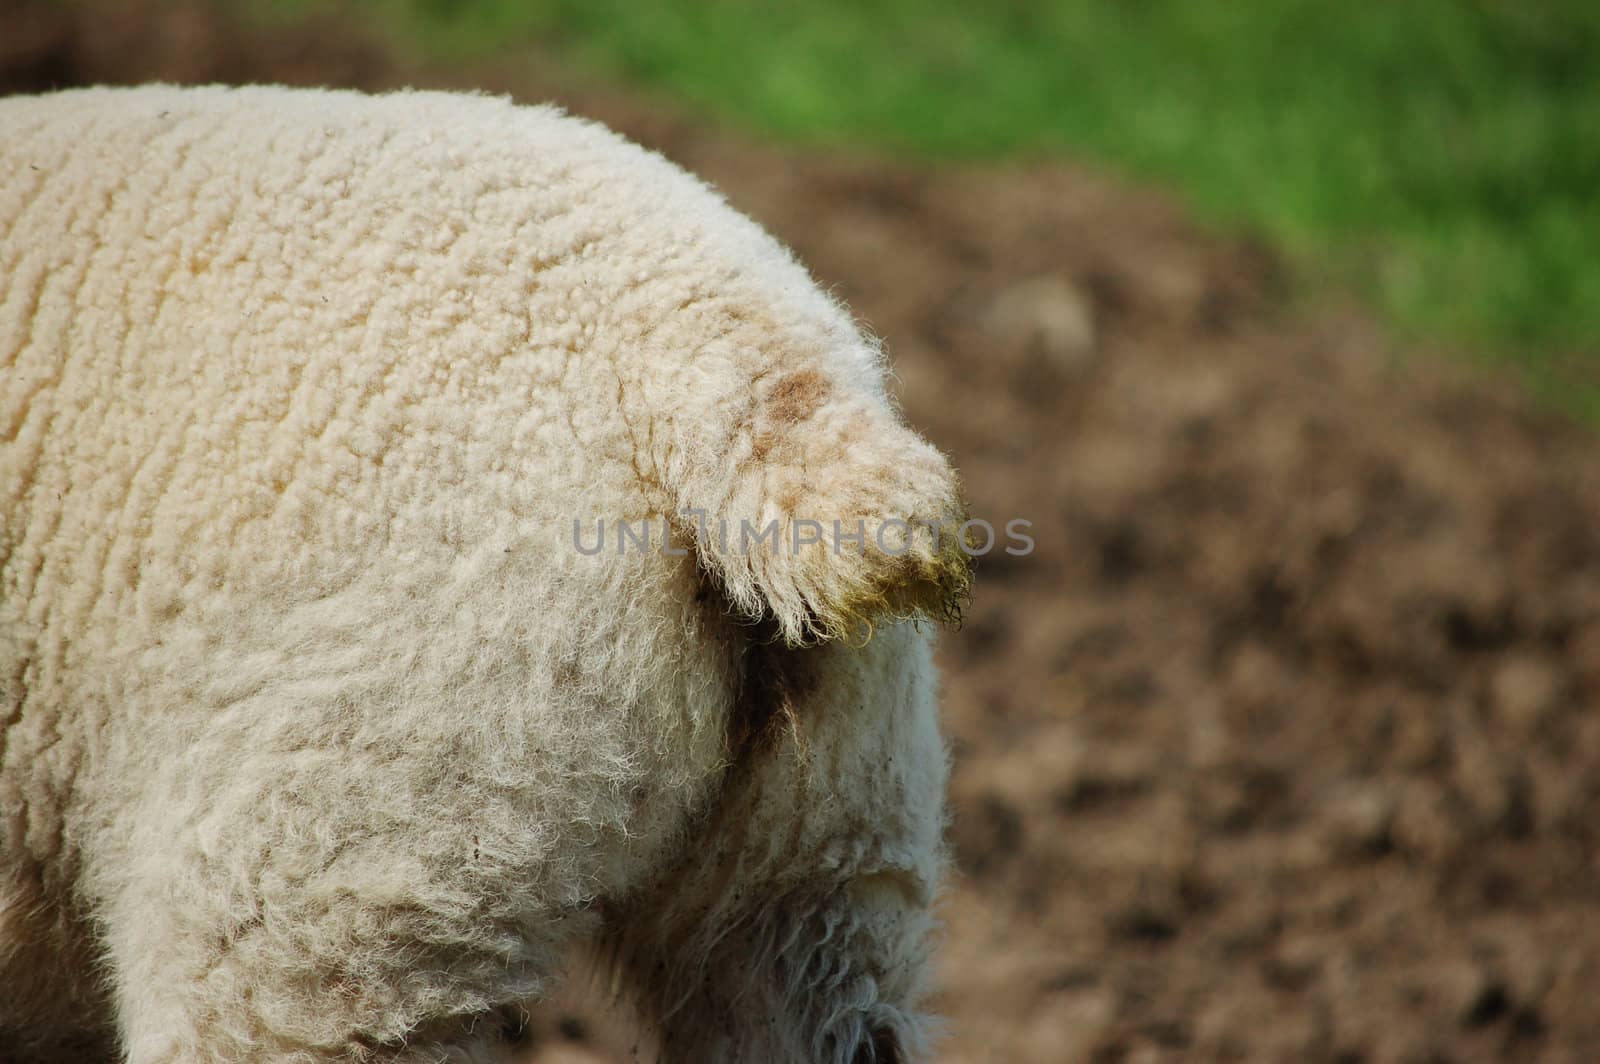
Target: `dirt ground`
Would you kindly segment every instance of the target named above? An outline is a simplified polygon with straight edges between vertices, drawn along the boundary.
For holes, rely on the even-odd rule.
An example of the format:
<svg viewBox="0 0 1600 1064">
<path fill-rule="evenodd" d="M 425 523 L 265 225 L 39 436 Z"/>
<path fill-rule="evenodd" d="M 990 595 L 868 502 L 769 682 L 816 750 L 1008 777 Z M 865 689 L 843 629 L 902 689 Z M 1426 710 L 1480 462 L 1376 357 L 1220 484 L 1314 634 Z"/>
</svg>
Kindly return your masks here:
<svg viewBox="0 0 1600 1064">
<path fill-rule="evenodd" d="M 0 0 L 0 90 L 162 79 L 475 87 L 567 101 L 703 174 L 790 244 L 889 344 L 909 418 L 956 458 L 978 516 L 1033 521 L 1034 555 L 985 560 L 965 629 L 944 639 L 945 719 L 955 755 L 953 855 L 942 969 L 946 1062 L 1209 1061 L 1600 1061 L 1600 467 L 1591 435 L 1416 354 L 1401 359 L 1380 330 L 1350 310 L 1288 311 L 1281 272 L 1267 253 L 1204 233 L 1163 198 L 1065 164 L 934 170 L 868 159 L 793 154 L 705 127 L 661 105 L 586 87 L 530 56 L 456 70 L 418 66 L 345 25 L 270 35 L 241 30 L 203 3 L 60 6 Z M 628 1060 L 629 1041 L 604 1014 L 578 1001 L 541 1010 L 534 1035 L 540 1064 Z"/>
</svg>

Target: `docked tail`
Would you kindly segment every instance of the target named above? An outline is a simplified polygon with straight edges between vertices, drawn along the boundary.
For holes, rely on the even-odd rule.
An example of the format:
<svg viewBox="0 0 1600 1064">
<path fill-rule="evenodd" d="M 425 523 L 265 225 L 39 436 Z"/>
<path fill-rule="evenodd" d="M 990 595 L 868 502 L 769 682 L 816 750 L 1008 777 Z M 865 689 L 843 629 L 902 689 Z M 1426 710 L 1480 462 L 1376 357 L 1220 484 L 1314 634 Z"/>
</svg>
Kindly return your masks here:
<svg viewBox="0 0 1600 1064">
<path fill-rule="evenodd" d="M 773 618 L 786 643 L 798 645 L 850 635 L 866 638 L 874 624 L 915 617 L 954 622 L 970 589 L 971 563 L 962 539 L 965 516 L 958 478 L 942 454 L 896 418 L 878 395 L 857 394 L 836 386 L 818 370 L 805 369 L 782 376 L 763 388 L 754 416 L 740 427 L 715 470 L 681 469 L 677 493 L 701 563 L 717 580 L 735 608 Z"/>
</svg>

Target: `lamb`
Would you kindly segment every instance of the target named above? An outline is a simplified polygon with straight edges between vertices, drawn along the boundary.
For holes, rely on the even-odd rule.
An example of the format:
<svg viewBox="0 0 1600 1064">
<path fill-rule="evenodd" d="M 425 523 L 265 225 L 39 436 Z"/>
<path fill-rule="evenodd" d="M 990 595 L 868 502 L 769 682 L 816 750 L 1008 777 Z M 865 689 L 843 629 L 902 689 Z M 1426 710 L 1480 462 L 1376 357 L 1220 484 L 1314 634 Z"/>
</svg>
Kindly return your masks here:
<svg viewBox="0 0 1600 1064">
<path fill-rule="evenodd" d="M 901 1062 L 925 1053 L 931 910 L 941 873 L 946 757 L 937 726 L 930 620 L 950 619 L 968 590 L 958 481 L 944 457 L 903 423 L 887 394 L 881 353 L 780 245 L 691 176 L 592 123 L 484 96 L 151 86 L 0 100 L 0 1056 L 7 1060 L 248 1061 L 477 1061 L 497 1058 L 522 1004 L 551 992 L 568 949 L 591 943 L 654 1026 L 662 1061 Z M 663 526 L 668 542 L 591 545 L 593 528 Z"/>
</svg>

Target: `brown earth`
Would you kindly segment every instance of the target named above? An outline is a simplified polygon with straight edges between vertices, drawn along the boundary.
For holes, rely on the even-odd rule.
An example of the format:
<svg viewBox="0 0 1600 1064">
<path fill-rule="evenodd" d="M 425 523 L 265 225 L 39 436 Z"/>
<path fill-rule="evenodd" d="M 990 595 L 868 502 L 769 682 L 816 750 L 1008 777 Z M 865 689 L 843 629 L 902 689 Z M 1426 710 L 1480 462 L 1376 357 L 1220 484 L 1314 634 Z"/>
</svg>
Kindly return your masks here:
<svg viewBox="0 0 1600 1064">
<path fill-rule="evenodd" d="M 1289 313 L 1271 256 L 1201 231 L 1162 198 L 1064 164 L 936 170 L 867 159 L 793 154 L 708 128 L 662 107 L 587 87 L 529 56 L 456 70 L 421 66 L 340 25 L 267 34 L 243 30 L 201 2 L 0 6 L 0 90 L 155 79 L 477 87 L 567 101 L 702 173 L 783 238 L 889 343 L 909 417 L 957 459 L 979 516 L 1031 519 L 1035 554 L 985 560 L 965 630 L 944 640 L 946 722 L 956 755 L 952 840 L 958 870 L 945 906 L 945 1061 L 1594 1061 L 1600 1058 L 1600 469 L 1591 435 L 1417 356 L 1399 362 L 1380 331 L 1346 309 Z M 580 1001 L 540 1011 L 534 1031 L 542 1064 L 629 1059 L 629 1038 Z"/>
</svg>

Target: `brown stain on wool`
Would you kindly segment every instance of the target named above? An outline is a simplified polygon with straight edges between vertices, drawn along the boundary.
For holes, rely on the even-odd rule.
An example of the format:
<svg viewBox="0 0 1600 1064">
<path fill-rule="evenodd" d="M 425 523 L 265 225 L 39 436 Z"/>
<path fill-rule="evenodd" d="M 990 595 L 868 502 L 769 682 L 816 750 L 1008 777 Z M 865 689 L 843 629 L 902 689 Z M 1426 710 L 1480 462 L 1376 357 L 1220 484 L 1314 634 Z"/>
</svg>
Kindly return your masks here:
<svg viewBox="0 0 1600 1064">
<path fill-rule="evenodd" d="M 771 417 L 778 422 L 793 424 L 806 420 L 824 403 L 832 391 L 832 384 L 823 374 L 815 370 L 803 370 L 785 376 L 774 387 L 767 400 L 767 408 Z"/>
</svg>

